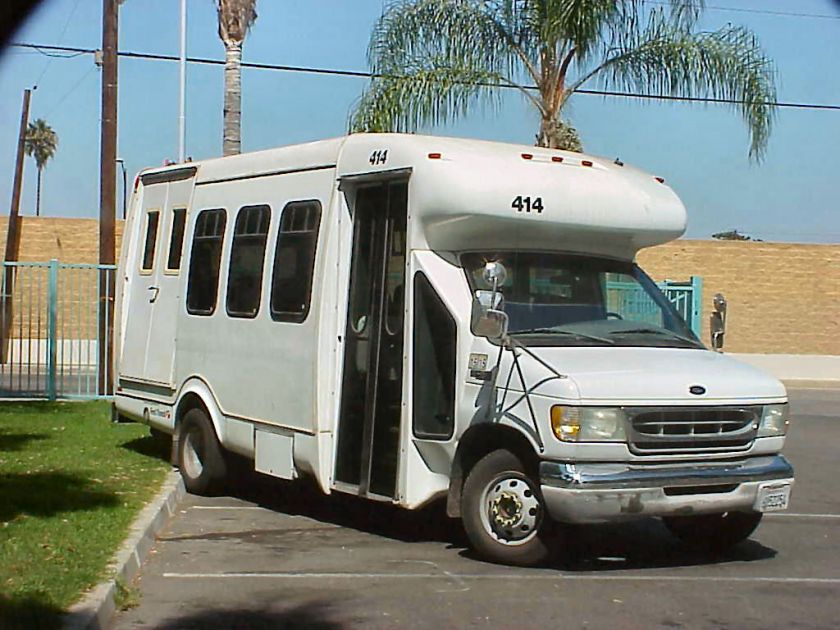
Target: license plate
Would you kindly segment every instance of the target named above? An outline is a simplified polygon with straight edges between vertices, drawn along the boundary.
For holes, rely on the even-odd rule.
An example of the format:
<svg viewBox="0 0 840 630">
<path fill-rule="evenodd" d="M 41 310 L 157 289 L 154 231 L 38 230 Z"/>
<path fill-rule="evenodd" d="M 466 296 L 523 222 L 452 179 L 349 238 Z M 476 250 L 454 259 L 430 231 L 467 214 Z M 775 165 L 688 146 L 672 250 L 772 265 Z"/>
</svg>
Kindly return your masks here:
<svg viewBox="0 0 840 630">
<path fill-rule="evenodd" d="M 791 489 L 791 484 L 787 483 L 760 485 L 754 506 L 754 510 L 760 512 L 768 512 L 784 510 L 788 508 Z"/>
</svg>

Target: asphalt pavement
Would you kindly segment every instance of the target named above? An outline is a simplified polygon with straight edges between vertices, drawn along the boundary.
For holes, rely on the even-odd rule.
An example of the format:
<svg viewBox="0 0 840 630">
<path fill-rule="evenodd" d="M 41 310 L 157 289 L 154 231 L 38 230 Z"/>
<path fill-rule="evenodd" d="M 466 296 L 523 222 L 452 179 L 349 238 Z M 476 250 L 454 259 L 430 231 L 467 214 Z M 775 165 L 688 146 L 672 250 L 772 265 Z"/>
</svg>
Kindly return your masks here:
<svg viewBox="0 0 840 630">
<path fill-rule="evenodd" d="M 234 496 L 207 498 L 187 495 L 174 519 L 161 534 L 138 582 L 140 606 L 116 615 L 116 628 L 382 628 L 402 626 L 436 629 L 470 627 L 573 628 L 840 628 L 840 389 L 791 391 L 793 421 L 785 452 L 796 468 L 796 484 L 788 512 L 767 515 L 753 537 L 720 557 L 683 550 L 656 519 L 648 519 L 628 524 L 578 527 L 566 532 L 569 554 L 543 569 L 524 569 L 487 564 L 470 555 L 459 522 L 445 518 L 440 504 L 415 513 L 347 497 L 323 497 L 310 487 L 250 476 Z"/>
</svg>

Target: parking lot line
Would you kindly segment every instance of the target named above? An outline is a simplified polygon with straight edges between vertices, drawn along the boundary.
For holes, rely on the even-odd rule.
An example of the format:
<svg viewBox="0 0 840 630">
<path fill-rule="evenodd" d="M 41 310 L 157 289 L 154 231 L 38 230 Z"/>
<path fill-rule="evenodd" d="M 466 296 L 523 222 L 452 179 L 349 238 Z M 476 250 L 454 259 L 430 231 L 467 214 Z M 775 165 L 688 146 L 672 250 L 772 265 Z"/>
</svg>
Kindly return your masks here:
<svg viewBox="0 0 840 630">
<path fill-rule="evenodd" d="M 272 511 L 267 508 L 259 506 L 224 505 L 222 506 L 194 505 L 192 506 L 188 506 L 188 509 L 199 510 L 257 510 Z"/>
<path fill-rule="evenodd" d="M 326 579 L 438 579 L 519 580 L 525 579 L 538 580 L 632 581 L 723 582 L 743 582 L 840 585 L 840 578 L 810 578 L 757 576 L 753 577 L 725 576 L 632 575 L 619 575 L 548 573 L 533 574 L 525 573 L 474 574 L 454 573 L 400 573 L 378 572 L 223 572 L 219 573 L 165 572 L 163 578 L 192 579 L 236 579 L 250 578 L 295 580 Z"/>
<path fill-rule="evenodd" d="M 778 513 L 765 513 L 765 517 L 805 518 L 818 519 L 840 519 L 840 514 L 821 514 L 799 513 L 776 512 Z"/>
</svg>

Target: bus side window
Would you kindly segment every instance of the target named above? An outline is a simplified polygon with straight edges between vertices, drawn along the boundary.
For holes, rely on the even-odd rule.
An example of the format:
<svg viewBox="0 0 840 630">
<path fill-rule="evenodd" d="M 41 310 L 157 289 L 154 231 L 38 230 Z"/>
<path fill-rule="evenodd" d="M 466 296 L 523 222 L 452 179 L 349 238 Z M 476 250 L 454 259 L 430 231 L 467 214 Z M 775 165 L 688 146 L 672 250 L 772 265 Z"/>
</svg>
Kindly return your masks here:
<svg viewBox="0 0 840 630">
<path fill-rule="evenodd" d="M 306 319 L 309 308 L 316 250 L 321 214 L 321 205 L 318 200 L 289 202 L 282 211 L 276 246 L 273 269 L 270 310 L 272 319 L 276 321 L 301 323 Z"/>
<path fill-rule="evenodd" d="M 147 213 L 147 229 L 145 239 L 142 263 L 141 268 L 141 272 L 148 273 L 152 271 L 154 264 L 157 235 L 160 214 L 160 210 L 149 210 Z"/>
<path fill-rule="evenodd" d="M 187 313 L 198 315 L 210 315 L 215 311 L 223 240 L 226 222 L 226 211 L 222 209 L 202 210 L 196 218 L 188 279 L 187 300 Z"/>
<path fill-rule="evenodd" d="M 166 271 L 171 272 L 180 270 L 187 210 L 185 208 L 173 208 L 173 219 L 168 256 L 167 260 Z"/>
<path fill-rule="evenodd" d="M 423 272 L 418 272 L 414 279 L 414 321 L 413 358 L 413 429 L 415 437 L 429 439 L 450 439 L 454 429 L 454 418 L 456 363 L 456 328 L 455 321 Z"/>
<path fill-rule="evenodd" d="M 226 309 L 229 317 L 252 318 L 259 312 L 265 251 L 271 212 L 268 205 L 244 206 L 240 209 L 235 224 L 230 256 L 226 298 Z"/>
</svg>

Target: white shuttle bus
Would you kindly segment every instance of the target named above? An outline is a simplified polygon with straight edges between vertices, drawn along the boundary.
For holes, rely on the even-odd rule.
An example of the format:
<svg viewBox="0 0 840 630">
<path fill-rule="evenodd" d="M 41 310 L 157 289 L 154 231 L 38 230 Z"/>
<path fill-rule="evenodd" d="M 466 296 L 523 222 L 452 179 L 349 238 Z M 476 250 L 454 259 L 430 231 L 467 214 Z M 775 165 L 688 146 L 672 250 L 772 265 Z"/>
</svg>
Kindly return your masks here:
<svg viewBox="0 0 840 630">
<path fill-rule="evenodd" d="M 324 493 L 342 492 L 414 509 L 444 497 L 449 515 L 460 517 L 475 551 L 493 561 L 531 566 L 545 559 L 559 523 L 591 523 L 655 516 L 687 544 L 718 550 L 748 538 L 766 511 L 787 508 L 794 470 L 781 454 L 788 423 L 787 394 L 780 381 L 719 353 L 723 319 L 716 313 L 712 350 L 702 344 L 649 277 L 633 261 L 639 249 L 677 239 L 686 229 L 686 209 L 664 180 L 621 164 L 576 153 L 477 141 L 392 134 L 362 134 L 308 144 L 144 171 L 138 177 L 121 253 L 118 296 L 115 412 L 174 436 L 174 455 L 189 492 L 212 492 L 224 479 L 233 453 L 251 460 L 257 471 L 285 479 L 311 477 Z"/>
</svg>

